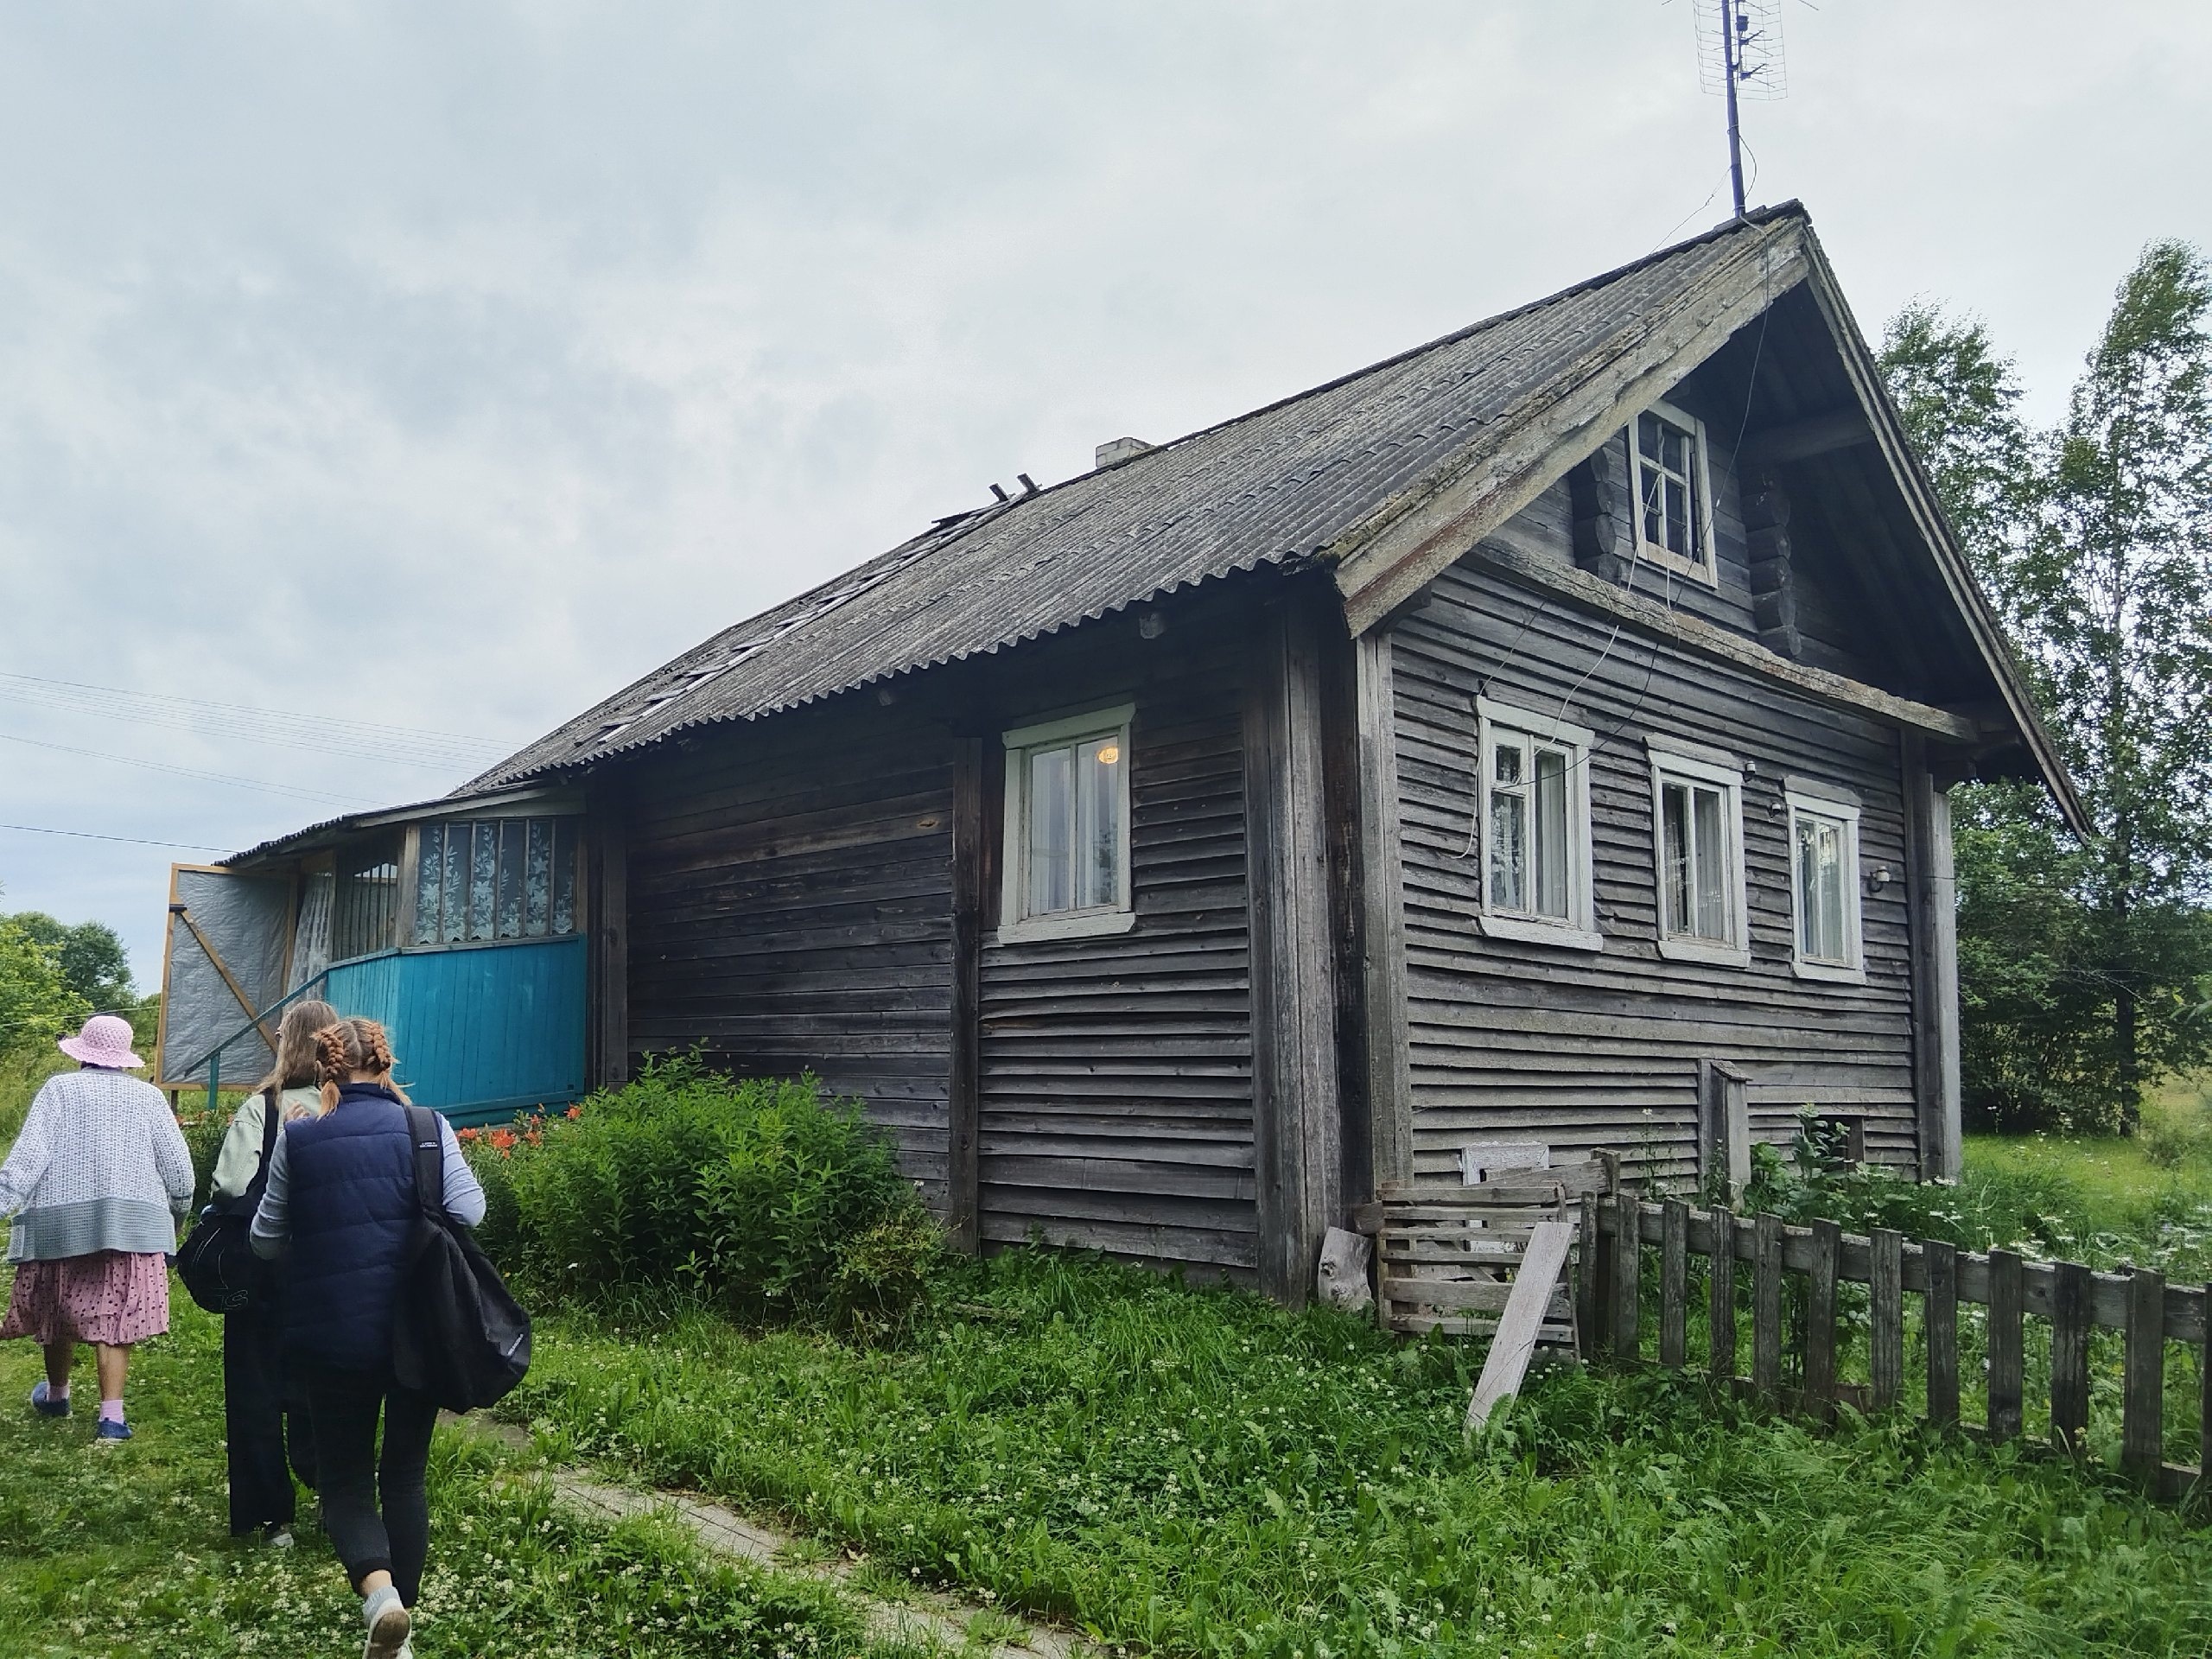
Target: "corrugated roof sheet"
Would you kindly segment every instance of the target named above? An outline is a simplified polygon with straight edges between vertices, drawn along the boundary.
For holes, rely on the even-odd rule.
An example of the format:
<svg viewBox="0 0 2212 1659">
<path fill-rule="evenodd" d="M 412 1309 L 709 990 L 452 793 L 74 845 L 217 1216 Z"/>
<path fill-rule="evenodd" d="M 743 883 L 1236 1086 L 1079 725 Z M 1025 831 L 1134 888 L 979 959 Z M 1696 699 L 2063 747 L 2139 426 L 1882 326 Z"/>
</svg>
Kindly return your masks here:
<svg viewBox="0 0 2212 1659">
<path fill-rule="evenodd" d="M 877 680 L 1007 646 L 1229 573 L 1319 556 L 1386 501 L 1446 463 L 1475 432 L 1547 393 L 1594 348 L 1685 302 L 1741 240 L 1800 212 L 1794 203 L 1761 213 L 1302 394 L 1034 494 L 938 526 L 849 573 L 721 632 L 483 773 L 458 792 L 467 793 L 636 749 L 703 723 L 760 717 Z"/>
</svg>

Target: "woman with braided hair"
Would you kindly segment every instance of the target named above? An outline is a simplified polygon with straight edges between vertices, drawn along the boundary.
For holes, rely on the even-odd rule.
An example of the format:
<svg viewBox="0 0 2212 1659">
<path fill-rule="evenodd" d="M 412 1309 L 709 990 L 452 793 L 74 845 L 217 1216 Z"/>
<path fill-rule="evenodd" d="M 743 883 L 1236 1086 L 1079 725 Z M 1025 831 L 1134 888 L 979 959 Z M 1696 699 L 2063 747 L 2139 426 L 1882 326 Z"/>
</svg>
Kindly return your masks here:
<svg viewBox="0 0 2212 1659">
<path fill-rule="evenodd" d="M 424 1477 L 437 1408 L 429 1397 L 398 1385 L 391 1370 L 394 1314 L 407 1248 L 418 1212 L 414 1146 L 385 1030 L 372 1020 L 342 1019 L 316 1034 L 318 1077 L 326 1109 L 321 1116 L 288 1123 L 270 1157 L 266 1186 L 251 1230 L 254 1249 L 265 1257 L 289 1257 L 284 1338 L 287 1360 L 301 1375 L 312 1421 L 325 1529 L 363 1605 L 366 1659 L 408 1659 L 411 1618 L 427 1554 L 429 1520 Z M 441 1118 L 443 1205 L 451 1217 L 472 1228 L 483 1219 L 486 1201 L 450 1128 Z"/>
</svg>

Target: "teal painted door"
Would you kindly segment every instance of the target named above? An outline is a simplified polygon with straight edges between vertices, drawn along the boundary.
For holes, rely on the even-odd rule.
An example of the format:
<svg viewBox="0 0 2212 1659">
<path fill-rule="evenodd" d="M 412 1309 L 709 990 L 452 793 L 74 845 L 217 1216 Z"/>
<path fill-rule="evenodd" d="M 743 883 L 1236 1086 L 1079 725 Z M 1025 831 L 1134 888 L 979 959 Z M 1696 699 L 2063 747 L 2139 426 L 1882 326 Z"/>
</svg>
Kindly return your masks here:
<svg viewBox="0 0 2212 1659">
<path fill-rule="evenodd" d="M 326 995 L 340 1014 L 376 1019 L 386 1027 L 397 1060 L 397 1077 L 413 1099 L 462 1124 L 501 1120 L 535 1106 L 562 1107 L 584 1094 L 586 940 L 575 936 L 455 948 L 389 951 L 332 967 Z"/>
</svg>

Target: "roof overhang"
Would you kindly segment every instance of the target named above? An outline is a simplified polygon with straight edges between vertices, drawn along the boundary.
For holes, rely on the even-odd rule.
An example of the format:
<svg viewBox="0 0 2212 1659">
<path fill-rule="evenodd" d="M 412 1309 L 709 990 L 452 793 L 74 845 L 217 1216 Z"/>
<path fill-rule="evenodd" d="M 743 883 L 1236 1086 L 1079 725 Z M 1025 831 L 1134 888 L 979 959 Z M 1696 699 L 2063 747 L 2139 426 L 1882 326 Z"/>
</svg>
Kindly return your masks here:
<svg viewBox="0 0 2212 1659">
<path fill-rule="evenodd" d="M 575 790 L 556 782 L 536 782 L 527 785 L 364 811 L 327 820 L 264 842 L 220 861 L 220 868 L 234 870 L 248 869 L 334 847 L 365 832 L 409 823 L 489 816 L 526 806 L 564 811 L 581 810 L 581 798 Z"/>
</svg>

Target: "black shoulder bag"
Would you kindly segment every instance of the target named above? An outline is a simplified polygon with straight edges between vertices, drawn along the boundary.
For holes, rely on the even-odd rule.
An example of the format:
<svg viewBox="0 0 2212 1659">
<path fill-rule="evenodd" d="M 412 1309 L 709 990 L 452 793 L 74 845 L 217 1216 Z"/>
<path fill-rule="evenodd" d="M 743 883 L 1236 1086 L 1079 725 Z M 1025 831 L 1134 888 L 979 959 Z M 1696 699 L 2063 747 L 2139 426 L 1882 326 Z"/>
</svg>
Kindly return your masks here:
<svg viewBox="0 0 2212 1659">
<path fill-rule="evenodd" d="M 282 1094 L 273 1088 L 264 1091 L 264 1116 L 260 1167 L 244 1194 L 235 1199 L 207 1205 L 176 1253 L 175 1264 L 180 1277 L 194 1302 L 208 1312 L 228 1315 L 266 1301 L 274 1282 L 272 1265 L 255 1254 L 250 1242 L 251 1224 L 266 1185 L 271 1156 L 282 1126 Z"/>
<path fill-rule="evenodd" d="M 493 1404 L 525 1376 L 531 1359 L 531 1323 L 467 1228 L 454 1223 L 443 1206 L 443 1124 L 429 1108 L 405 1107 L 413 1152 L 418 1211 L 403 1273 L 392 1337 L 395 1381 L 456 1413 Z"/>
</svg>

